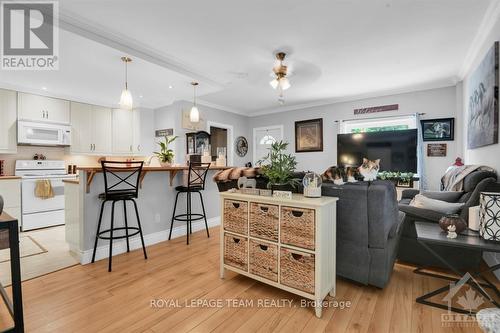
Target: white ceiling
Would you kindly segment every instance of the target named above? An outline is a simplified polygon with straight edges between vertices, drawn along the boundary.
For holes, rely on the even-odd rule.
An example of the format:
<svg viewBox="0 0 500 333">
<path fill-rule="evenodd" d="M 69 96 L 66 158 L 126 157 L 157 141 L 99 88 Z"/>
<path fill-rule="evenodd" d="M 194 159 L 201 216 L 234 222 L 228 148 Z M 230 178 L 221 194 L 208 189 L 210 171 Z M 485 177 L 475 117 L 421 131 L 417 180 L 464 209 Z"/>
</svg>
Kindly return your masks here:
<svg viewBox="0 0 500 333">
<path fill-rule="evenodd" d="M 191 99 L 192 92 L 189 82 L 193 79 L 200 81 L 200 96 L 207 103 L 249 115 L 263 113 L 305 104 L 371 94 L 382 94 L 397 90 L 451 85 L 455 83 L 469 48 L 491 0 L 290 0 L 286 1 L 264 0 L 241 1 L 227 0 L 196 1 L 190 0 L 151 1 L 113 0 L 60 0 L 60 11 L 64 31 L 60 35 L 61 63 L 59 72 L 0 72 L 0 84 L 38 89 L 44 85 L 52 93 L 108 105 L 116 104 L 123 82 L 123 67 L 118 57 L 127 53 L 135 59 L 130 68 L 129 83 L 136 102 L 148 107 L 158 107 L 179 99 Z M 287 60 L 293 71 L 290 79 L 292 86 L 285 94 L 285 107 L 278 106 L 277 94 L 268 84 L 276 50 L 283 50 L 289 53 Z"/>
</svg>

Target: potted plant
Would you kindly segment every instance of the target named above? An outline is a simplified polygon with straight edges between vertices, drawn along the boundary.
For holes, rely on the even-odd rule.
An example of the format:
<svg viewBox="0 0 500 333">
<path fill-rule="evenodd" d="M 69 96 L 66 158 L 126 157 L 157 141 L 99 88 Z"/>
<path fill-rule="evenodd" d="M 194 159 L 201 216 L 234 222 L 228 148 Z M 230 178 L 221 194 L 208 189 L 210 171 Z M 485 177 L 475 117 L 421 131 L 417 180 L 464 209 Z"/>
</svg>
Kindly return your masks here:
<svg viewBox="0 0 500 333">
<path fill-rule="evenodd" d="M 295 156 L 286 153 L 288 143 L 283 141 L 277 141 L 272 144 L 267 155 L 257 162 L 261 167 L 261 171 L 264 176 L 267 177 L 268 181 L 267 188 L 274 190 L 290 190 L 299 184 L 299 180 L 293 177 L 293 173 L 295 170 L 297 164 Z"/>
<path fill-rule="evenodd" d="M 160 151 L 158 152 L 154 152 L 154 154 L 158 157 L 159 161 L 162 166 L 169 166 L 173 163 L 175 155 L 173 150 L 169 148 L 169 145 L 173 142 L 179 137 L 177 136 L 165 136 L 165 141 L 163 142 L 161 141 L 157 143 L 160 147 Z"/>
</svg>

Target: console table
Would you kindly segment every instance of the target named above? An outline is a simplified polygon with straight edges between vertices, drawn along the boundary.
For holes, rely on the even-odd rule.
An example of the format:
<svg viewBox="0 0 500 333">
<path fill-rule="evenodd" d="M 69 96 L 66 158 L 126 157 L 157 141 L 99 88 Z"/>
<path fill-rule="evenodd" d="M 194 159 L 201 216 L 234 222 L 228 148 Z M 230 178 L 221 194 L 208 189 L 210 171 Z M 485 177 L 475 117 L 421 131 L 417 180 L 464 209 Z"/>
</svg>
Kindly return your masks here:
<svg viewBox="0 0 500 333">
<path fill-rule="evenodd" d="M 314 301 L 315 313 L 317 317 L 321 317 L 323 300 L 328 294 L 335 296 L 336 224 L 336 197 L 308 198 L 295 193 L 291 199 L 280 199 L 269 197 L 227 192 L 221 192 L 221 212 L 222 226 L 220 230 L 220 277 L 224 278 L 225 268 L 259 281 Z"/>
<path fill-rule="evenodd" d="M 466 230 L 453 239 L 447 238 L 447 234 L 436 223 L 422 222 L 415 222 L 417 241 L 435 257 L 439 260 L 454 273 L 462 278 L 455 278 L 440 274 L 424 272 L 422 267 L 415 269 L 414 273 L 452 281 L 457 284 L 461 281 L 468 284 L 486 299 L 499 308 L 500 304 L 496 301 L 500 296 L 500 292 L 496 286 L 484 276 L 486 272 L 493 272 L 500 268 L 500 264 L 495 265 L 482 272 L 465 272 L 455 268 L 443 257 L 433 250 L 434 245 L 453 247 L 457 248 L 459 253 L 459 248 L 466 248 L 478 250 L 482 252 L 493 252 L 500 253 L 500 243 L 493 241 L 487 241 L 479 237 L 479 233 L 470 230 Z M 442 304 L 430 301 L 430 298 L 441 293 L 449 292 L 451 287 L 448 283 L 447 285 L 436 290 L 416 298 L 416 302 L 427 305 L 460 313 L 469 314 L 475 314 L 474 310 L 471 312 L 451 306 L 451 302 L 448 306 Z M 493 297 L 487 293 L 483 287 L 493 291 Z M 476 278 L 480 278 L 483 282 L 477 281 Z"/>
</svg>

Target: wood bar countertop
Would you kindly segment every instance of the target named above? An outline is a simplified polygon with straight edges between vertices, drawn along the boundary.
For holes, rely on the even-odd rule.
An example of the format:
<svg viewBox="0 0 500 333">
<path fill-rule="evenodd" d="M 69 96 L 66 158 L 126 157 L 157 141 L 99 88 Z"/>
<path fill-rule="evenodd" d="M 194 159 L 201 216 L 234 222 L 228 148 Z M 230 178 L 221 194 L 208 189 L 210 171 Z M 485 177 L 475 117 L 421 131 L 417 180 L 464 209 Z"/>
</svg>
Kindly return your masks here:
<svg viewBox="0 0 500 333">
<path fill-rule="evenodd" d="M 189 170 L 189 165 L 173 165 L 171 166 L 143 166 L 142 172 L 140 176 L 140 181 L 141 187 L 144 177 L 149 172 L 169 172 L 170 186 L 174 185 L 173 184 L 173 180 L 179 171 L 185 171 Z M 99 165 L 95 165 L 93 166 L 83 166 L 77 167 L 77 170 L 85 172 L 87 176 L 86 192 L 89 193 L 90 191 L 90 186 L 94 177 L 97 172 L 102 172 L 102 167 Z M 233 167 L 227 166 L 219 166 L 211 165 L 209 169 L 212 170 L 225 170 Z"/>
<path fill-rule="evenodd" d="M 0 180 L 18 179 L 22 179 L 21 178 L 20 176 L 16 176 L 11 175 L 7 176 L 0 176 Z"/>
</svg>

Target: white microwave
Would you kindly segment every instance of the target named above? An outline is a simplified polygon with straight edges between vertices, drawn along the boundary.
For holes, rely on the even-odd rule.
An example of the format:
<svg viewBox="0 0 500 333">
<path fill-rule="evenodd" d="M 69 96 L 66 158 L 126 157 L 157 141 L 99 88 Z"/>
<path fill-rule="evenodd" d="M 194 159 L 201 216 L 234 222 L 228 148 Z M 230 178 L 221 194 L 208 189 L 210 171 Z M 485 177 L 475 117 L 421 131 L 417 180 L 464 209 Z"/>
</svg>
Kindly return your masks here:
<svg viewBox="0 0 500 333">
<path fill-rule="evenodd" d="M 24 121 L 18 121 L 18 144 L 23 145 L 57 146 L 71 146 L 71 126 L 69 125 L 52 124 L 48 123 Z"/>
</svg>

